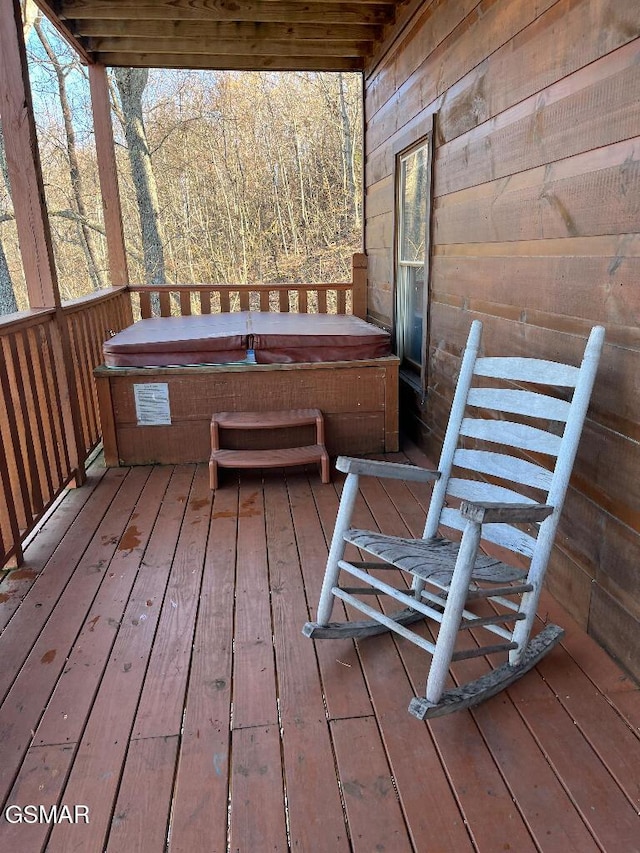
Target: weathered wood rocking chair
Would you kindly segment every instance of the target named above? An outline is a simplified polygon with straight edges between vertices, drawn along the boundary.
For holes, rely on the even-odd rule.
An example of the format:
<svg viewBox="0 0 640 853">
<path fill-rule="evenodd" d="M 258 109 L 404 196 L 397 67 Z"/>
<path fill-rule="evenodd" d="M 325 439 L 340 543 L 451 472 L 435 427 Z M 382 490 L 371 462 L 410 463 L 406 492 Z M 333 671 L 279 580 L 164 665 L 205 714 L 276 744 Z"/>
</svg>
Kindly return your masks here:
<svg viewBox="0 0 640 853">
<path fill-rule="evenodd" d="M 540 593 L 592 389 L 604 337 L 603 327 L 592 329 L 581 367 L 530 358 L 477 357 L 483 325 L 473 322 L 461 366 L 438 470 L 434 472 L 408 465 L 339 457 L 337 466 L 346 476 L 315 622 L 306 623 L 302 632 L 311 638 L 364 637 L 393 630 L 433 655 L 424 698 L 413 698 L 408 710 L 420 719 L 438 716 L 476 704 L 499 692 L 534 666 L 563 636 L 562 628 L 549 624 L 530 639 Z M 359 474 L 421 482 L 435 481 L 422 539 L 401 538 L 349 527 L 358 491 Z M 456 660 L 507 651 L 508 661 L 475 680 L 453 689 L 444 690 L 450 664 Z M 490 644 L 455 650 L 459 630 L 472 628 L 490 632 Z M 336 597 L 370 617 L 366 621 L 329 622 Z M 411 586 L 398 589 L 369 572 L 384 569 L 401 569 L 413 576 Z M 405 608 L 390 614 L 361 601 L 366 594 L 396 598 Z M 434 643 L 406 626 L 426 617 L 440 625 Z M 375 562 L 353 562 L 343 559 L 347 542 L 379 559 Z M 529 571 L 501 562 L 511 553 L 529 559 Z M 451 541 L 437 534 L 441 526 L 462 532 L 461 542 Z M 355 577 L 364 587 L 339 586 L 340 572 Z M 491 601 L 490 613 L 473 614 L 474 602 Z M 498 544 L 501 561 L 478 550 L 482 542 L 490 554 Z M 554 395 L 540 394 L 540 386 L 550 386 Z M 573 394 L 559 392 L 558 388 L 573 389 Z M 513 447 L 519 455 L 508 454 Z"/>
</svg>

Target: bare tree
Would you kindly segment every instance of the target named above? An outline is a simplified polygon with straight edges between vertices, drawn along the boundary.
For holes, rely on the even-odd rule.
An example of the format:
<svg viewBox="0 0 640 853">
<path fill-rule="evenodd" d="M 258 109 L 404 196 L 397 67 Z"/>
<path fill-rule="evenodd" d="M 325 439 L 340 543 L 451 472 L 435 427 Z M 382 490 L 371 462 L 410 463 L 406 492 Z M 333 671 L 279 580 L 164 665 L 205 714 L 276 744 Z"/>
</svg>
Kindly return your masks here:
<svg viewBox="0 0 640 853">
<path fill-rule="evenodd" d="M 34 27 L 55 74 L 62 113 L 66 142 L 66 150 L 68 158 L 72 192 L 75 209 L 78 215 L 77 221 L 81 245 L 85 254 L 88 271 L 94 290 L 106 286 L 98 262 L 99 252 L 84 200 L 83 188 L 71 108 L 67 92 L 67 78 L 68 68 L 63 65 L 48 39 L 42 24 L 41 15 L 34 20 Z"/>
<path fill-rule="evenodd" d="M 163 231 L 159 213 L 158 193 L 143 116 L 143 93 L 148 80 L 149 73 L 148 69 L 129 68 L 116 68 L 114 72 L 121 105 L 131 171 L 136 194 L 140 222 L 146 279 L 148 284 L 162 284 L 166 282 L 166 278 L 163 248 L 164 244 Z"/>
<path fill-rule="evenodd" d="M 356 180 L 353 135 L 347 104 L 345 79 L 343 72 L 338 72 L 339 105 L 343 139 L 342 154 L 346 202 L 346 218 L 348 222 L 354 220 L 358 227 L 360 223 L 358 199 L 356 193 Z"/>
<path fill-rule="evenodd" d="M 361 94 L 358 75 L 197 72 L 121 69 L 109 75 L 114 111 L 121 125 L 116 134 L 124 228 L 129 237 L 127 251 L 139 279 L 149 283 L 343 280 L 349 275 L 351 253 L 360 249 L 361 139 Z M 83 217 L 75 201 L 63 115 L 55 88 L 54 60 L 40 47 L 34 59 L 44 64 L 50 77 L 38 77 L 50 109 L 39 111 L 39 138 L 47 171 L 46 189 L 50 216 L 57 226 L 56 262 L 66 275 L 68 297 L 81 293 L 73 273 L 80 263 L 77 234 L 82 223 L 94 232 L 101 250 L 103 229 L 99 225 L 99 191 L 91 147 L 80 133 L 81 124 L 74 112 L 73 125 L 77 132 L 76 153 L 84 178 L 83 194 L 90 214 Z M 6 260 L 15 280 L 19 264 L 12 229 L 3 232 Z M 68 77 L 67 92 L 75 105 L 81 87 Z M 51 47 L 58 52 L 56 38 L 48 36 Z M 66 70 L 70 59 L 58 60 Z"/>
</svg>

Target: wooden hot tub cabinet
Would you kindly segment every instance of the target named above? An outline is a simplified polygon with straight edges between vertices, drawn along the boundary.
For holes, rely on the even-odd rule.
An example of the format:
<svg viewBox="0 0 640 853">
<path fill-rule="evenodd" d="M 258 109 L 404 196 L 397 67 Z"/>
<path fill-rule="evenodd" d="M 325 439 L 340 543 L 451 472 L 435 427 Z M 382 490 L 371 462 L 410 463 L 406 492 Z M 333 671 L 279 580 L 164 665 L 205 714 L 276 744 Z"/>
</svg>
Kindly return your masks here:
<svg viewBox="0 0 640 853">
<path fill-rule="evenodd" d="M 392 452 L 398 450 L 398 358 L 392 356 L 364 360 L 279 364 L 242 364 L 141 368 L 110 368 L 100 365 L 94 372 L 99 404 L 106 466 L 159 463 L 170 464 L 208 461 L 210 453 L 210 425 L 212 414 L 217 411 L 232 412 L 319 408 L 325 417 L 327 449 L 330 455 Z M 159 382 L 168 396 L 168 424 L 140 425 L 136 411 L 136 386 Z M 264 441 L 264 437 L 257 433 L 248 440 Z M 257 449 L 268 449 L 268 437 Z M 281 442 L 281 434 L 274 439 Z"/>
</svg>

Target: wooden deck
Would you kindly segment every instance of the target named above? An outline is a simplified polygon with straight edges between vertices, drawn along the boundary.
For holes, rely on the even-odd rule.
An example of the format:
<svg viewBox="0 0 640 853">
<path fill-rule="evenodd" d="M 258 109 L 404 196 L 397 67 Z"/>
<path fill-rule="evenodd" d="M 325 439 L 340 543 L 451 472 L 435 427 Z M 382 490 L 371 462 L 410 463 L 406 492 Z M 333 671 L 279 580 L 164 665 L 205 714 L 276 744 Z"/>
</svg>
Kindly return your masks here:
<svg viewBox="0 0 640 853">
<path fill-rule="evenodd" d="M 26 550 L 26 564 L 0 584 L 0 726 L 2 799 L 5 805 L 87 805 L 90 823 L 13 823 L 0 818 L 1 851 L 163 851 L 260 853 L 271 850 L 448 853 L 452 851 L 606 851 L 628 853 L 640 850 L 640 691 L 548 596 L 542 613 L 568 628 L 565 643 L 514 687 L 477 709 L 422 724 L 406 712 L 409 699 L 423 684 L 427 660 L 417 648 L 388 636 L 362 641 L 309 641 L 300 630 L 316 603 L 340 482 L 322 486 L 317 469 L 223 474 L 222 486 L 212 497 L 206 464 L 106 469 L 97 460 L 82 488 L 69 493 Z M 423 488 L 372 480 L 365 485 L 360 521 L 419 533 L 427 494 Z"/>
</svg>

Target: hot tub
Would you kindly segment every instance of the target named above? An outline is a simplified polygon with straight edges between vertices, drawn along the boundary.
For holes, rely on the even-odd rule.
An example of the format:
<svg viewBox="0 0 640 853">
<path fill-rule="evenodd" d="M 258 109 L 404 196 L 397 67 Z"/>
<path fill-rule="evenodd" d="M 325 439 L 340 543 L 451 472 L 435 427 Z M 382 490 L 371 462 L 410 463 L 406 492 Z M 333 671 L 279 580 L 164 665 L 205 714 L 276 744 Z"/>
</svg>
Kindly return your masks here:
<svg viewBox="0 0 640 853">
<path fill-rule="evenodd" d="M 252 312 L 237 312 L 224 314 L 144 319 L 123 330 L 105 343 L 103 349 L 106 367 L 139 367 L 220 364 L 254 361 L 259 364 L 331 362 L 384 357 L 392 354 L 388 332 L 351 315 L 303 314 Z"/>
</svg>

